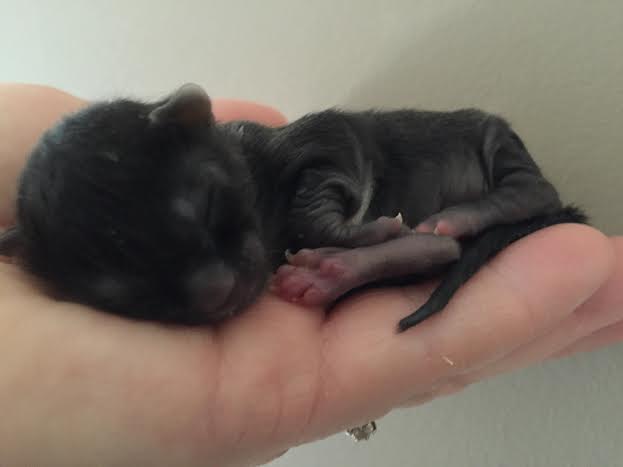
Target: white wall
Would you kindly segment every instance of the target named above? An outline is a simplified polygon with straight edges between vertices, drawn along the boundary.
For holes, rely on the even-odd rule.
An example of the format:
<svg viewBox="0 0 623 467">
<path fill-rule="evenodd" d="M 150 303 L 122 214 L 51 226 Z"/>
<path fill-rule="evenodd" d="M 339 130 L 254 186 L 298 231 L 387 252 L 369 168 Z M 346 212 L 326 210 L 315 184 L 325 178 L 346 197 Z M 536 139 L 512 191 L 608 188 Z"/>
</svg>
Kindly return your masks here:
<svg viewBox="0 0 623 467">
<path fill-rule="evenodd" d="M 90 99 L 117 95 L 158 96 L 187 81 L 203 83 L 212 95 L 254 99 L 275 105 L 292 118 L 328 106 L 416 106 L 430 108 L 480 107 L 503 114 L 512 121 L 548 175 L 557 183 L 565 197 L 587 207 L 597 225 L 610 233 L 623 232 L 623 210 L 619 190 L 623 177 L 623 1 L 527 0 L 516 2 L 489 0 L 412 1 L 332 0 L 301 2 L 282 0 L 248 1 L 117 1 L 95 2 L 63 0 L 22 3 L 0 0 L 0 80 L 48 83 Z M 292 451 L 274 466 L 442 466 L 446 467 L 541 466 L 623 466 L 622 420 L 623 356 L 621 347 L 537 367 L 472 387 L 463 394 L 408 411 L 397 412 L 383 419 L 374 442 L 355 445 L 342 435 Z"/>
</svg>

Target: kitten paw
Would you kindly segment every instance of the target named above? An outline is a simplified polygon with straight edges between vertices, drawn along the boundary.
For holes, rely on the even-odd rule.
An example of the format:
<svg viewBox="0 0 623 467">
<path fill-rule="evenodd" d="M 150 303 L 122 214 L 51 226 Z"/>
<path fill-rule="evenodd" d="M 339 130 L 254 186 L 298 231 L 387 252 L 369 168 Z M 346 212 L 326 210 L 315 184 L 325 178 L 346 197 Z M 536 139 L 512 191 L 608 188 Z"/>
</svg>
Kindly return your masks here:
<svg viewBox="0 0 623 467">
<path fill-rule="evenodd" d="M 445 219 L 436 219 L 430 218 L 425 221 L 419 224 L 414 230 L 418 233 L 430 233 L 435 235 L 450 236 L 455 238 L 460 236 L 459 231 L 452 223 Z"/>
<path fill-rule="evenodd" d="M 382 216 L 371 222 L 357 226 L 357 232 L 353 237 L 351 246 L 355 247 L 375 245 L 385 242 L 392 239 L 407 235 L 411 232 L 411 229 L 403 223 L 402 215 L 399 214 L 395 217 L 390 217 Z"/>
<path fill-rule="evenodd" d="M 309 306 L 316 306 L 327 305 L 352 288 L 352 269 L 341 253 L 346 249 L 338 248 L 322 248 L 314 250 L 304 249 L 288 257 L 289 264 L 282 265 L 275 274 L 272 281 L 271 288 L 277 295 L 289 301 Z"/>
<path fill-rule="evenodd" d="M 417 226 L 414 231 L 418 233 L 431 233 L 436 235 L 447 236 L 458 238 L 468 235 L 473 235 L 477 233 L 481 230 L 477 214 L 472 213 L 462 209 L 448 208 L 437 214 L 431 216 Z"/>
</svg>

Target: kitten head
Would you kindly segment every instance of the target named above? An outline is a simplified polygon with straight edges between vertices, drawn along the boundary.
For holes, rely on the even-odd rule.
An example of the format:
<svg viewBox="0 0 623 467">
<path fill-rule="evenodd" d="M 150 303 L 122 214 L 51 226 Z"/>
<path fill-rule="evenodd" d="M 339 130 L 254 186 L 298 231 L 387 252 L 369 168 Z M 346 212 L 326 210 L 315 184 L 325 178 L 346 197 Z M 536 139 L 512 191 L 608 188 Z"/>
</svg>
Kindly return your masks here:
<svg viewBox="0 0 623 467">
<path fill-rule="evenodd" d="M 197 85 L 185 85 L 166 99 L 156 103 L 121 100 L 95 104 L 66 118 L 44 135 L 33 151 L 21 178 L 18 195 L 17 224 L 5 238 L 5 243 L 24 264 L 63 297 L 131 317 L 186 323 L 214 322 L 231 315 L 248 305 L 261 291 L 268 275 L 267 261 L 254 208 L 254 183 L 237 143 L 215 125 L 208 96 Z"/>
</svg>

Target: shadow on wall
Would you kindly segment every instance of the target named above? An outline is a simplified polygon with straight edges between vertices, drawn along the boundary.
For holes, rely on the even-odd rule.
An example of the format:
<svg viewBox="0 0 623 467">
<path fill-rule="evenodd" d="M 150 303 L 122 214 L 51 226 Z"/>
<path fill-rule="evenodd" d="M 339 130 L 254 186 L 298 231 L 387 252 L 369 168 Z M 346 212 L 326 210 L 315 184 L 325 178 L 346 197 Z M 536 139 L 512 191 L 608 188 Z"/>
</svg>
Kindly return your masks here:
<svg viewBox="0 0 623 467">
<path fill-rule="evenodd" d="M 623 182 L 623 59 L 623 3 L 606 1 L 584 2 L 558 0 L 545 2 L 531 1 L 510 3 L 488 0 L 465 3 L 438 15 L 427 31 L 413 31 L 412 36 L 403 38 L 392 56 L 387 57 L 381 72 L 362 80 L 344 100 L 352 108 L 413 106 L 423 108 L 447 109 L 474 106 L 500 114 L 512 122 L 545 172 L 559 188 L 564 199 L 584 206 L 591 215 L 594 224 L 610 233 L 623 233 L 623 220 L 619 187 Z"/>
</svg>

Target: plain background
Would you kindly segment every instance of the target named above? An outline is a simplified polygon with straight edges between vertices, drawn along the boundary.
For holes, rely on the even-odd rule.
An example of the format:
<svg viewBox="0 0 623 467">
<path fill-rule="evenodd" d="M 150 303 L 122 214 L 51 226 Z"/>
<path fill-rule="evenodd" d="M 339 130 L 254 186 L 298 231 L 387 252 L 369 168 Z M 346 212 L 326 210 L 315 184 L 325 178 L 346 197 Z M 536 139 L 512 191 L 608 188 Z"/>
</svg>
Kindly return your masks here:
<svg viewBox="0 0 623 467">
<path fill-rule="evenodd" d="M 282 0 L 246 1 L 69 1 L 11 2 L 0 0 L 0 80 L 50 84 L 89 99 L 131 95 L 146 98 L 161 96 L 187 80 L 203 84 L 212 96 L 252 99 L 274 105 L 291 118 L 330 106 L 357 108 L 414 106 L 439 110 L 475 106 L 501 114 L 512 122 L 547 175 L 556 183 L 565 198 L 586 207 L 597 226 L 612 234 L 623 232 L 620 188 L 623 178 L 623 1 L 525 0 L 518 2 L 490 0 L 401 1 L 339 0 L 292 1 Z M 292 451 L 272 465 L 301 467 L 434 466 L 454 467 L 541 466 L 623 466 L 623 348 L 615 348 L 554 362 L 473 386 L 459 395 L 413 409 L 393 413 L 380 421 L 380 430 L 371 442 L 355 444 L 342 434 Z"/>
</svg>

